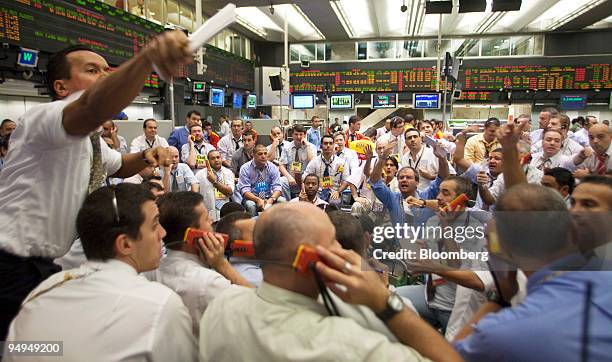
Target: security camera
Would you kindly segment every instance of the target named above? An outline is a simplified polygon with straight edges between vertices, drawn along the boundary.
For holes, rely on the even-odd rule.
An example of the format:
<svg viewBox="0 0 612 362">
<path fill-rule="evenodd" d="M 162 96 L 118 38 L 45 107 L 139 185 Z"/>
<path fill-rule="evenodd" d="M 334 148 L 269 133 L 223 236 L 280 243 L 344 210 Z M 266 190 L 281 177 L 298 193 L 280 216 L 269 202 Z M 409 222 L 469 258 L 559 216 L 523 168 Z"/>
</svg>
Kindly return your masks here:
<svg viewBox="0 0 612 362">
<path fill-rule="evenodd" d="M 405 4 L 403 4 L 400 9 L 401 9 L 401 12 L 406 12 L 408 8 Z"/>
<path fill-rule="evenodd" d="M 274 15 L 274 12 L 275 10 L 272 4 L 271 5 L 269 10 L 271 15 Z"/>
</svg>

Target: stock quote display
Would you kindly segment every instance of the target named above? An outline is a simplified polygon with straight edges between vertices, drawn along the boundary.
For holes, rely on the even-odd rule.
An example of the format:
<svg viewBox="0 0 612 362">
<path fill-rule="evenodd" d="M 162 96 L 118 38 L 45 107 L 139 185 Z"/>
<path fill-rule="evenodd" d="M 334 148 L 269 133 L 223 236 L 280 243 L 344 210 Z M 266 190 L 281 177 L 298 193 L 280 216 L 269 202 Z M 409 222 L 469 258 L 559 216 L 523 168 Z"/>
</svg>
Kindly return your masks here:
<svg viewBox="0 0 612 362">
<path fill-rule="evenodd" d="M 206 50 L 203 61 L 208 66 L 203 76 L 203 80 L 210 82 L 212 81 L 214 85 L 222 86 L 227 85 L 236 88 L 253 91 L 255 87 L 254 81 L 255 77 L 255 73 L 254 63 L 251 61 L 210 45 L 206 45 Z"/>
<path fill-rule="evenodd" d="M 608 89 L 612 88 L 612 64 L 589 64 L 572 66 L 536 65 L 506 65 L 490 67 L 470 67 L 463 69 L 460 73 L 459 80 L 463 85 L 463 90 L 472 91 L 498 91 L 502 89 L 525 90 L 532 89 L 547 90 Z M 417 91 L 431 91 L 436 89 L 436 69 L 422 67 L 390 70 L 356 69 L 340 71 L 330 71 L 308 70 L 291 73 L 291 92 L 325 92 L 326 85 L 331 92 L 394 92 Z M 486 98 L 486 93 L 469 93 L 477 99 Z"/>
<path fill-rule="evenodd" d="M 0 42 L 52 53 L 70 45 L 80 43 L 87 45 L 100 54 L 112 65 L 118 65 L 130 58 L 146 45 L 147 40 L 162 31 L 162 27 L 104 3 L 93 0 L 3 0 L 0 4 Z M 157 76 L 153 74 L 147 82 L 147 86 L 155 88 L 159 87 L 159 82 Z"/>
</svg>

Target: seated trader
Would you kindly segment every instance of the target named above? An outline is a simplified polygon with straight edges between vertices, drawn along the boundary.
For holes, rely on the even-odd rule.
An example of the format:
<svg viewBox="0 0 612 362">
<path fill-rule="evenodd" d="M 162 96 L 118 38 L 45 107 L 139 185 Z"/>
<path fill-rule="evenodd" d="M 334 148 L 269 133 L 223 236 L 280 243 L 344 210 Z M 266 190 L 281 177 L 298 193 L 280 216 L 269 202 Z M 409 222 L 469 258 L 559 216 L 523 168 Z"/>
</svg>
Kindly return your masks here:
<svg viewBox="0 0 612 362">
<path fill-rule="evenodd" d="M 254 147 L 254 159 L 246 163 L 240 168 L 238 184 L 238 189 L 243 198 L 242 204 L 251 215 L 256 216 L 261 212 L 277 202 L 285 202 L 286 200 L 281 196 L 282 188 L 280 181 L 280 175 L 277 167 L 271 162 L 267 161 L 267 151 L 265 145 L 259 144 Z"/>
<path fill-rule="evenodd" d="M 103 132 L 101 136 L 106 143 L 107 143 L 109 147 L 123 154 L 128 153 L 128 148 L 126 139 L 122 136 L 118 134 L 118 128 L 112 120 L 107 120 L 103 125 Z"/>
<path fill-rule="evenodd" d="M 191 318 L 179 296 L 168 288 L 158 283 L 151 282 L 137 274 L 156 269 L 160 263 L 162 238 L 167 234 L 159 222 L 159 213 L 152 194 L 143 185 L 121 184 L 117 186 L 99 188 L 87 197 L 78 215 L 76 226 L 88 261 L 78 268 L 56 273 L 41 283 L 26 299 L 10 328 L 8 339 L 14 341 L 63 341 L 62 359 L 74 361 L 121 361 L 125 360 L 146 361 L 195 360 L 197 351 L 191 329 Z M 3 361 L 21 361 L 24 357 L 16 356 L 5 356 Z"/>
<path fill-rule="evenodd" d="M 318 207 L 322 208 L 329 203 L 321 199 L 318 196 L 320 184 L 320 179 L 316 174 L 312 173 L 305 176 L 302 185 L 302 189 L 298 197 L 292 199 L 291 202 L 308 202 Z"/>
<path fill-rule="evenodd" d="M 131 143 L 130 152 L 134 153 L 158 146 L 163 147 L 168 147 L 169 145 L 165 138 L 158 136 L 158 125 L 155 119 L 150 118 L 143 122 L 143 134 L 133 139 Z"/>
<path fill-rule="evenodd" d="M 159 199 L 159 222 L 167 232 L 164 241 L 168 251 L 167 257 L 163 258 L 159 268 L 161 283 L 167 286 L 180 295 L 192 318 L 194 336 L 199 336 L 199 322 L 203 313 L 210 302 L 233 284 L 250 286 L 230 264 L 224 257 L 224 243 L 222 238 L 212 233 L 212 227 L 201 195 L 196 193 L 183 191 L 165 195 Z M 188 227 L 206 232 L 202 239 L 198 239 L 197 244 L 191 245 L 182 241 Z"/>
<path fill-rule="evenodd" d="M 195 176 L 199 184 L 200 192 L 204 198 L 204 202 L 212 221 L 217 221 L 220 217 L 220 211 L 223 205 L 230 201 L 231 196 L 235 190 L 234 175 L 231 170 L 223 166 L 220 151 L 213 150 L 208 153 L 208 161 L 211 166 L 197 172 Z"/>
<path fill-rule="evenodd" d="M 182 150 L 183 145 L 187 144 L 190 133 L 189 134 L 189 129 L 192 125 L 197 124 L 202 125 L 200 112 L 196 110 L 190 110 L 186 116 L 186 123 L 184 127 L 176 128 L 174 129 L 168 138 L 168 145 L 175 147 L 179 150 Z M 186 162 L 187 160 L 181 158 L 181 162 Z"/>
<path fill-rule="evenodd" d="M 194 173 L 199 169 L 207 168 L 206 160 L 207 156 L 210 151 L 215 150 L 215 147 L 205 141 L 202 126 L 198 124 L 194 124 L 189 129 L 190 136 L 187 143 L 182 146 L 181 153 L 181 159 L 191 168 Z"/>
<path fill-rule="evenodd" d="M 203 360 L 220 361 L 261 360 L 287 361 L 292 360 L 307 361 L 336 360 L 355 361 L 420 361 L 425 357 L 437 360 L 455 361 L 459 358 L 441 335 L 403 305 L 395 294 L 391 294 L 376 272 L 362 269 L 360 256 L 353 252 L 340 249 L 335 240 L 335 229 L 322 210 L 304 203 L 289 203 L 273 207 L 259 218 L 255 226 L 254 237 L 256 259 L 273 261 L 262 265 L 264 281 L 257 290 L 237 287 L 225 292 L 210 304 L 201 321 L 200 356 Z M 332 287 L 344 301 L 367 306 L 380 316 L 401 343 L 393 343 L 384 335 L 361 326 L 351 319 L 343 317 L 329 317 L 325 307 L 316 300 L 322 292 L 312 273 L 299 272 L 291 267 L 300 243 L 318 247 L 327 264 L 332 265 L 333 269 L 317 262 L 317 271 L 323 278 L 347 286 L 348 290 L 341 292 L 337 286 Z M 334 253 L 326 250 L 333 247 Z"/>
<path fill-rule="evenodd" d="M 239 176 L 240 168 L 246 163 L 252 160 L 253 158 L 254 147 L 256 142 L 255 135 L 252 130 L 247 130 L 242 134 L 243 146 L 236 150 L 233 154 L 231 160 L 230 168 L 234 173 L 237 178 Z"/>
<path fill-rule="evenodd" d="M 306 140 L 306 131 L 304 126 L 298 124 L 294 126 L 292 132 L 293 140 L 294 141 L 285 146 L 281 157 L 279 161 L 279 168 L 281 175 L 286 177 L 291 189 L 292 196 L 298 194 L 301 188 L 302 178 L 302 174 L 308 164 L 317 154 L 317 150 L 315 146 Z"/>
<path fill-rule="evenodd" d="M 106 121 L 126 107 L 139 93 L 154 62 L 166 79 L 175 74 L 178 64 L 187 64 L 194 59 L 186 46 L 188 41 L 184 33 L 175 31 L 164 33 L 148 42 L 147 47 L 109 74 L 109 66 L 105 59 L 84 45 L 73 45 L 51 56 L 47 68 L 47 84 L 54 101 L 33 107 L 16 121 L 17 127 L 11 136 L 10 151 L 5 159 L 0 178 L 0 286 L 0 340 L 4 340 L 9 323 L 16 314 L 22 301 L 32 289 L 56 270 L 50 260 L 63 256 L 77 237 L 75 227 L 76 215 L 87 194 L 100 186 L 107 175 L 122 178 L 129 177 L 146 167 L 168 164 L 167 150 L 158 147 L 134 154 L 121 155 L 109 148 L 96 131 Z"/>
<path fill-rule="evenodd" d="M 321 181 L 319 196 L 322 200 L 333 203 L 339 204 L 341 201 L 341 196 L 343 192 L 349 185 L 347 180 L 349 176 L 348 168 L 346 159 L 336 156 L 334 152 L 335 146 L 333 137 L 330 135 L 324 135 L 321 140 L 321 155 L 314 158 L 309 162 L 304 173 L 306 175 L 313 173 L 317 175 Z"/>
<path fill-rule="evenodd" d="M 168 192 L 192 190 L 194 192 L 199 192 L 199 186 L 195 177 L 195 176 L 187 164 L 179 162 L 179 153 L 177 149 L 171 146 L 167 149 L 171 160 L 171 165 L 168 167 L 164 167 L 161 171 L 164 189 Z"/>
</svg>

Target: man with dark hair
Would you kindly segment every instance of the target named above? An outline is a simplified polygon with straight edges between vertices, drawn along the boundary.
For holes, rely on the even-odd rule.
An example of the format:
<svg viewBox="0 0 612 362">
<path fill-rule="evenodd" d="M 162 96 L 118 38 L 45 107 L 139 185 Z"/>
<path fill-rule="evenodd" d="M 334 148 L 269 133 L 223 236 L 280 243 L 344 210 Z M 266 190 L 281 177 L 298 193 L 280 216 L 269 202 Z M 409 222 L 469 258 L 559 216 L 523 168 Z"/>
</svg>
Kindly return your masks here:
<svg viewBox="0 0 612 362">
<path fill-rule="evenodd" d="M 199 322 L 203 313 L 210 302 L 233 284 L 251 286 L 248 282 L 242 278 L 224 257 L 225 248 L 223 238 L 213 232 L 202 195 L 191 192 L 184 191 L 166 194 L 158 200 L 159 210 L 159 222 L 167 231 L 164 241 L 168 250 L 168 256 L 162 259 L 159 269 L 162 283 L 178 293 L 187 307 L 192 318 L 192 326 L 194 334 L 197 338 L 199 334 Z M 202 231 L 203 235 L 193 243 L 183 240 L 188 228 Z"/>
<path fill-rule="evenodd" d="M 317 150 L 315 146 L 306 140 L 306 131 L 304 126 L 298 124 L 293 127 L 293 142 L 289 143 L 283 150 L 283 153 L 280 160 L 279 170 L 282 176 L 286 177 L 291 189 L 291 194 L 296 195 L 300 191 L 302 179 L 301 176 L 309 162 L 317 155 Z"/>
<path fill-rule="evenodd" d="M 311 119 L 311 126 L 308 130 L 306 134 L 308 142 L 314 145 L 317 150 L 319 150 L 321 145 L 321 138 L 322 134 L 321 129 L 321 121 L 319 117 L 313 116 Z"/>
<path fill-rule="evenodd" d="M 0 125 L 0 138 L 3 138 L 8 136 L 14 131 L 16 127 L 16 123 L 10 119 L 4 119 Z"/>
<path fill-rule="evenodd" d="M 242 135 L 243 146 L 234 152 L 231 161 L 230 169 L 233 171 L 236 177 L 239 177 L 240 168 L 246 163 L 253 159 L 253 155 L 254 149 L 256 142 L 256 138 L 254 133 L 250 130 L 245 130 Z M 266 154 L 267 157 L 267 151 Z"/>
<path fill-rule="evenodd" d="M 231 132 L 231 128 L 225 115 L 220 115 L 218 121 L 220 129 L 219 136 L 222 137 L 229 135 Z"/>
<path fill-rule="evenodd" d="M 572 135 L 572 139 L 581 145 L 581 146 L 586 147 L 590 145 L 589 131 L 592 126 L 598 123 L 597 117 L 593 116 L 587 116 L 582 123 L 582 127 Z"/>
<path fill-rule="evenodd" d="M 502 288 L 501 292 L 488 295 L 489 300 L 466 326 L 457 338 L 456 347 L 466 361 L 496 360 L 501 356 L 508 360 L 519 361 L 538 359 L 552 361 L 589 359 L 594 361 L 607 359 L 612 352 L 612 335 L 609 326 L 612 322 L 612 294 L 609 290 L 612 280 L 610 265 L 596 258 L 586 258 L 579 253 L 572 239 L 574 223 L 564 201 L 557 192 L 539 185 L 521 184 L 509 188 L 498 200 L 494 231 L 499 245 L 497 255 L 527 274 L 527 295 L 519 305 L 513 308 L 506 308 L 517 288 Z M 496 272 L 501 285 L 507 285 L 516 275 L 503 269 Z M 549 348 L 551 341 L 578 341 L 582 343 L 556 343 L 554 348 Z"/>
<path fill-rule="evenodd" d="M 337 132 L 342 131 L 342 126 L 339 122 L 339 118 L 335 117 L 334 122 L 331 126 L 330 124 L 330 133 L 334 134 Z"/>
<path fill-rule="evenodd" d="M 361 127 L 361 119 L 358 115 L 354 115 L 349 118 L 348 123 L 349 127 L 346 133 L 346 142 L 345 146 L 348 147 L 351 142 L 363 139 L 364 137 L 359 131 Z"/>
<path fill-rule="evenodd" d="M 244 130 L 243 134 L 244 136 L 244 132 L 249 131 L 253 134 L 255 141 L 256 142 L 257 142 L 258 134 L 256 130 L 255 130 L 253 126 L 253 122 L 250 120 L 248 120 L 244 122 Z"/>
<path fill-rule="evenodd" d="M 222 162 L 220 154 L 217 150 L 213 150 L 208 153 L 208 161 L 210 166 L 197 172 L 195 176 L 200 186 L 200 192 L 204 198 L 204 202 L 208 210 L 209 215 L 212 220 L 216 221 L 220 218 L 219 213 L 222 208 L 230 199 L 235 190 L 234 173 L 229 169 L 222 166 Z"/>
<path fill-rule="evenodd" d="M 282 190 L 278 168 L 272 163 L 267 160 L 267 151 L 265 146 L 261 144 L 257 144 L 254 148 L 253 153 L 253 159 L 241 166 L 239 173 L 238 189 L 243 198 L 242 204 L 251 215 L 256 216 L 261 212 L 268 208 L 277 202 L 285 202 L 286 200 L 281 196 Z"/>
<path fill-rule="evenodd" d="M 118 151 L 122 154 L 128 153 L 128 148 L 126 139 L 122 136 L 118 134 L 118 128 L 112 120 L 108 120 L 102 125 L 103 131 L 101 137 L 107 144 L 111 148 Z"/>
<path fill-rule="evenodd" d="M 220 219 L 215 228 L 216 232 L 228 235 L 228 241 L 226 250 L 237 240 L 252 242 L 253 238 L 253 230 L 255 225 L 255 221 L 249 213 L 243 211 L 229 214 Z M 257 287 L 261 284 L 263 277 L 260 264 L 252 262 L 252 259 L 232 255 L 229 259 L 235 270 L 252 285 Z"/>
<path fill-rule="evenodd" d="M 218 150 L 220 151 L 223 162 L 223 166 L 231 169 L 231 164 L 233 155 L 239 148 L 244 146 L 243 139 L 244 122 L 240 119 L 235 119 L 230 122 L 231 128 L 231 133 L 222 137 L 218 144 Z"/>
<path fill-rule="evenodd" d="M 284 148 L 288 146 L 288 142 L 284 140 L 283 132 L 280 126 L 273 126 L 270 131 L 270 136 L 272 143 L 267 146 L 268 154 L 268 161 L 272 162 L 279 167 L 282 155 Z"/>
<path fill-rule="evenodd" d="M 223 206 L 220 211 L 220 218 L 226 217 L 225 216 L 235 212 L 243 212 L 247 211 L 245 209 L 241 204 L 236 202 L 230 201 Z"/>
<path fill-rule="evenodd" d="M 564 199 L 568 208 L 571 206 L 571 195 L 574 189 L 575 180 L 570 171 L 564 168 L 560 167 L 557 167 L 545 170 L 544 175 L 541 181 L 541 185 L 556 190 Z"/>
<path fill-rule="evenodd" d="M 570 157 L 580 152 L 583 148 L 583 147 L 568 136 L 570 120 L 568 116 L 564 114 L 558 114 L 550 119 L 547 130 L 558 130 L 562 136 L 562 140 L 560 154 Z M 542 151 L 543 143 L 543 139 L 541 139 L 536 143 L 531 145 L 531 153 L 534 154 Z"/>
<path fill-rule="evenodd" d="M 548 107 L 541 110 L 539 114 L 539 128 L 530 132 L 531 144 L 535 144 L 537 141 L 542 139 L 542 135 L 545 129 L 548 128 L 548 125 L 551 119 L 559 114 L 559 112 L 556 108 Z"/>
<path fill-rule="evenodd" d="M 469 138 L 465 145 L 465 159 L 470 161 L 473 163 L 479 163 L 490 157 L 490 152 L 501 147 L 501 146 L 496 137 L 497 131 L 501 124 L 498 118 L 490 117 L 484 124 L 484 132 L 478 134 Z"/>
<path fill-rule="evenodd" d="M 190 63 L 193 59 L 185 33 L 178 31 L 168 31 L 152 39 L 146 47 L 111 73 L 109 66 L 104 58 L 83 45 L 70 46 L 52 56 L 47 67 L 47 84 L 55 101 L 33 107 L 18 119 L 16 129 L 11 138 L 11 147 L 0 175 L 0 238 L 0 340 L 4 340 L 7 327 L 22 301 L 35 286 L 56 270 L 51 260 L 63 256 L 76 238 L 75 221 L 78 210 L 87 194 L 102 185 L 107 175 L 120 178 L 130 177 L 145 167 L 169 164 L 168 155 L 165 149 L 158 147 L 134 154 L 121 154 L 109 148 L 98 132 L 101 125 L 130 104 L 139 93 L 154 64 L 164 78 L 168 79 L 176 73 L 177 65 Z"/>
<path fill-rule="evenodd" d="M 334 138 L 330 135 L 324 135 L 321 140 L 321 154 L 310 161 L 305 169 L 304 176 L 313 173 L 317 175 L 321 181 L 320 185 L 319 196 L 321 199 L 330 203 L 341 203 L 341 196 L 344 190 L 349 187 L 349 167 L 345 159 L 335 155 L 334 150 Z"/>
<path fill-rule="evenodd" d="M 205 142 L 202 126 L 198 124 L 193 124 L 189 129 L 190 136 L 188 139 L 188 144 L 183 144 L 181 151 L 181 157 L 187 165 L 191 168 L 194 173 L 201 169 L 207 168 L 207 156 L 210 151 L 216 150 L 215 147 L 210 144 Z"/>
<path fill-rule="evenodd" d="M 426 147 L 423 143 L 420 133 L 415 128 L 411 128 L 405 131 L 404 138 L 408 151 L 401 158 L 401 167 L 409 166 L 419 172 L 419 182 L 418 189 L 421 190 L 426 189 L 437 176 L 438 172 L 438 160 L 431 147 Z M 455 171 L 449 164 L 449 172 L 454 175 Z"/>
<path fill-rule="evenodd" d="M 216 149 L 221 138 L 218 134 L 213 131 L 212 123 L 210 121 L 206 120 L 202 122 L 202 130 L 204 142 L 210 145 Z"/>
<path fill-rule="evenodd" d="M 373 355 L 378 360 L 392 360 L 415 361 L 422 360 L 420 353 L 429 359 L 456 361 L 458 357 L 447 342 L 435 331 L 404 306 L 399 297 L 389 291 L 376 272 L 372 271 L 355 252 L 341 249 L 336 244 L 334 227 L 322 211 L 315 206 L 302 203 L 287 203 L 273 208 L 259 217 L 253 233 L 256 259 L 272 261 L 262 265 L 264 280 L 257 290 L 238 288 L 228 291 L 211 303 L 201 321 L 200 356 L 205 360 L 223 361 L 254 360 L 292 360 L 309 361 L 332 360 L 366 360 Z M 323 279 L 347 286 L 342 290 L 333 283 L 331 288 L 343 301 L 366 306 L 364 313 L 378 313 L 386 324 L 381 326 L 391 337 L 365 321 L 361 322 L 341 316 L 329 317 L 324 308 L 317 300 L 322 293 L 312 271 L 301 272 L 288 266 L 292 264 L 299 246 L 304 244 L 316 248 L 329 267 L 317 262 L 316 271 Z M 393 312 L 385 307 L 389 300 L 399 302 Z M 390 338 L 395 338 L 402 343 L 391 342 Z"/>
<path fill-rule="evenodd" d="M 385 145 L 394 141 L 397 141 L 391 154 L 394 155 L 398 155 L 398 159 L 403 155 L 406 142 L 404 133 L 405 125 L 405 121 L 403 117 L 397 116 L 391 119 L 390 124 L 390 132 L 383 135 L 377 139 L 377 144 Z"/>
<path fill-rule="evenodd" d="M 340 211 L 336 211 L 328 214 L 329 219 L 334 226 L 336 233 L 335 235 L 336 239 L 344 249 L 355 251 L 358 254 L 365 257 L 367 254 L 368 245 L 365 245 L 363 236 L 364 232 L 358 219 L 350 214 Z"/>
<path fill-rule="evenodd" d="M 190 110 L 186 116 L 186 122 L 184 127 L 176 128 L 173 130 L 168 139 L 168 145 L 175 147 L 179 150 L 182 150 L 183 145 L 188 144 L 189 134 L 189 128 L 193 125 L 197 124 L 202 125 L 200 112 L 196 110 Z M 181 162 L 186 162 L 186 160 L 181 158 Z"/>
<path fill-rule="evenodd" d="M 320 207 L 329 203 L 325 201 L 318 197 L 319 190 L 320 186 L 320 180 L 318 174 L 310 173 L 305 176 L 302 185 L 302 189 L 298 197 L 292 199 L 290 202 L 307 202 L 311 203 L 316 206 Z"/>
<path fill-rule="evenodd" d="M 143 123 L 143 134 L 133 139 L 131 143 L 130 152 L 134 153 L 143 151 L 157 146 L 164 147 L 170 146 L 166 139 L 158 135 L 158 125 L 156 120 L 152 118 L 148 118 Z"/>
<path fill-rule="evenodd" d="M 78 214 L 76 225 L 88 261 L 78 268 L 54 274 L 40 284 L 22 305 L 18 315 L 12 322 L 8 338 L 12 340 L 57 340 L 60 336 L 63 343 L 62 358 L 75 361 L 92 360 L 92 352 L 99 360 L 193 360 L 197 358 L 197 350 L 191 330 L 191 318 L 179 296 L 167 287 L 157 283 L 150 282 L 138 274 L 159 267 L 162 247 L 161 242 L 166 233 L 159 221 L 159 213 L 153 196 L 144 186 L 127 184 L 100 188 L 88 196 Z M 7 354 L 3 360 L 18 361 L 21 357 Z"/>
<path fill-rule="evenodd" d="M 432 121 L 425 119 L 426 120 L 419 121 L 417 125 L 417 127 L 422 136 L 426 136 L 433 137 L 434 135 L 434 124 Z"/>
</svg>

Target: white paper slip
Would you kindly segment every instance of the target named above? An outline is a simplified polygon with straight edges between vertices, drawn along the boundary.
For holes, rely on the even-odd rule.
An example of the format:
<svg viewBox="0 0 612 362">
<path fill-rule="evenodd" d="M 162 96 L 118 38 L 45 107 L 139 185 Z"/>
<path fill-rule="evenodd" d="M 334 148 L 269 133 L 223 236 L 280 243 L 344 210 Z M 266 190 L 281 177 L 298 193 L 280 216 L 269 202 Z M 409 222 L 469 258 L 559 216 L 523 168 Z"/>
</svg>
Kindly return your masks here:
<svg viewBox="0 0 612 362">
<path fill-rule="evenodd" d="M 189 37 L 191 51 L 194 52 L 222 30 L 231 24 L 236 21 L 236 7 L 233 3 L 229 3 L 201 26 L 193 33 Z"/>
</svg>

